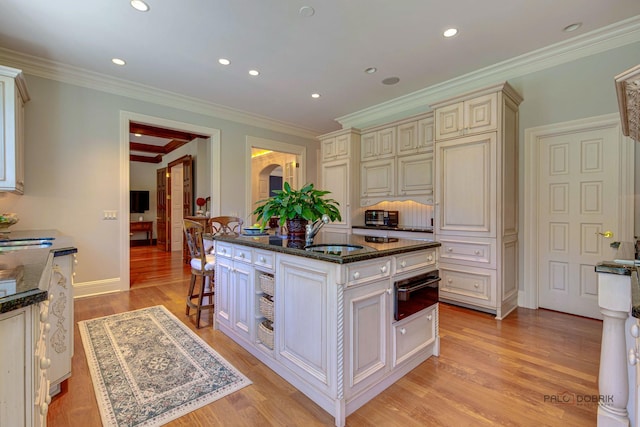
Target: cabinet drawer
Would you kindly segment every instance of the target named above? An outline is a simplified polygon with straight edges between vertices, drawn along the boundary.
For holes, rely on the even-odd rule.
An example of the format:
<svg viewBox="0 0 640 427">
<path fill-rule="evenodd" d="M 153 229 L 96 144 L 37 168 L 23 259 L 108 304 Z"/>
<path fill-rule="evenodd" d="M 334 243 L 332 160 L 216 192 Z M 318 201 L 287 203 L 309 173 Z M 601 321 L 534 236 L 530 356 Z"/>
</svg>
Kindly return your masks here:
<svg viewBox="0 0 640 427">
<path fill-rule="evenodd" d="M 227 258 L 231 258 L 232 254 L 232 245 L 223 242 L 217 241 L 215 243 L 215 252 L 216 256 L 219 256 Z"/>
<path fill-rule="evenodd" d="M 441 279 L 439 295 L 441 299 L 448 299 L 452 300 L 490 308 L 495 308 L 496 304 L 496 274 L 495 270 L 477 268 L 445 264 L 440 264 L 439 270 Z"/>
<path fill-rule="evenodd" d="M 274 270 L 275 256 L 273 252 L 256 250 L 254 257 L 254 264 L 268 270 L 272 271 Z"/>
<path fill-rule="evenodd" d="M 436 249 L 423 252 L 414 252 L 403 255 L 400 255 L 395 258 L 395 268 L 396 274 L 399 274 L 426 267 L 435 265 L 436 261 Z"/>
<path fill-rule="evenodd" d="M 434 342 L 436 338 L 436 332 L 438 309 L 437 311 L 437 303 L 433 308 L 425 310 L 410 317 L 394 325 L 393 330 L 393 366 L 396 366 L 409 358 L 413 355 Z"/>
<path fill-rule="evenodd" d="M 252 262 L 252 250 L 244 246 L 234 246 L 233 249 L 233 259 L 237 261 L 245 262 L 250 263 Z"/>
<path fill-rule="evenodd" d="M 347 275 L 346 280 L 349 285 L 353 285 L 365 282 L 371 280 L 390 276 L 391 270 L 391 258 L 381 258 L 381 259 L 348 265 L 346 269 Z"/>
<path fill-rule="evenodd" d="M 459 263 L 472 265 L 476 264 L 481 267 L 495 267 L 495 241 L 473 241 L 451 240 L 444 238 L 438 239 L 442 245 L 440 252 L 440 260 L 444 262 Z"/>
</svg>

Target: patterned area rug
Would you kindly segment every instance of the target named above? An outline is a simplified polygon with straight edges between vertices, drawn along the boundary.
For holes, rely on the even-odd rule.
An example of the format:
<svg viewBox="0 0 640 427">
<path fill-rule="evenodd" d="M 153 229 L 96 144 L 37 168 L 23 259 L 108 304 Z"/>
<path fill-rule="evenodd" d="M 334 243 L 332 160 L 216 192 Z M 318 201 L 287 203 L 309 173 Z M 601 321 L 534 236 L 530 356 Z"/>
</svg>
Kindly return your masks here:
<svg viewBox="0 0 640 427">
<path fill-rule="evenodd" d="M 156 306 L 139 310 L 78 322 L 99 408 L 104 426 L 159 426 L 218 399 L 252 383 L 218 354 L 206 343 L 163 306 Z"/>
</svg>

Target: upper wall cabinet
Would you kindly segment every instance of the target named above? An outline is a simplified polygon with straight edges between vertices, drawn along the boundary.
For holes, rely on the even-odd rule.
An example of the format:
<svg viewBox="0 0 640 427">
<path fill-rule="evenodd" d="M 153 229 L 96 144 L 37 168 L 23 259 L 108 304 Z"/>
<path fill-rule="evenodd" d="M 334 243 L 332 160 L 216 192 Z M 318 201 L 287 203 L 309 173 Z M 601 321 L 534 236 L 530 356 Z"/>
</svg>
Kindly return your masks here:
<svg viewBox="0 0 640 427">
<path fill-rule="evenodd" d="M 494 93 L 485 95 L 469 100 L 462 101 L 436 109 L 435 116 L 435 140 L 441 140 L 496 130 L 498 121 L 497 118 L 497 95 Z"/>
<path fill-rule="evenodd" d="M 391 123 L 364 130 L 362 134 L 361 147 L 360 206 L 370 206 L 385 201 L 396 201 L 411 200 L 425 204 L 433 203 L 433 148 L 434 144 L 433 129 L 433 113 L 426 113 Z"/>
<path fill-rule="evenodd" d="M 351 149 L 350 150 L 351 143 L 351 139 L 349 134 L 342 134 L 340 135 L 332 136 L 326 139 L 321 139 L 321 144 L 322 161 L 327 161 L 346 158 L 350 157 Z"/>
<path fill-rule="evenodd" d="M 5 191 L 23 194 L 24 190 L 24 104 L 30 99 L 21 70 L 0 66 L 0 191 Z"/>
</svg>

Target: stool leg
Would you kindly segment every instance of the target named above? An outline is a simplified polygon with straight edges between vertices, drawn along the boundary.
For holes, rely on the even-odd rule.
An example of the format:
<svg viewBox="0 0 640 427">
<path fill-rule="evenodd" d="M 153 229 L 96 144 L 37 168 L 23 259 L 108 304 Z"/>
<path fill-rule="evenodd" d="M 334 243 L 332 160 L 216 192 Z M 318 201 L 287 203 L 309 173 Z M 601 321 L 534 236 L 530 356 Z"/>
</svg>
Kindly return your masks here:
<svg viewBox="0 0 640 427">
<path fill-rule="evenodd" d="M 203 302 L 204 297 L 206 280 L 206 276 L 202 276 L 201 286 L 198 297 L 198 304 L 196 318 L 196 328 L 200 328 L 200 320 Z"/>
<path fill-rule="evenodd" d="M 189 288 L 187 298 L 186 313 L 187 317 L 190 313 L 190 307 L 189 302 L 191 302 L 191 300 L 195 286 L 196 277 L 192 272 Z"/>
</svg>

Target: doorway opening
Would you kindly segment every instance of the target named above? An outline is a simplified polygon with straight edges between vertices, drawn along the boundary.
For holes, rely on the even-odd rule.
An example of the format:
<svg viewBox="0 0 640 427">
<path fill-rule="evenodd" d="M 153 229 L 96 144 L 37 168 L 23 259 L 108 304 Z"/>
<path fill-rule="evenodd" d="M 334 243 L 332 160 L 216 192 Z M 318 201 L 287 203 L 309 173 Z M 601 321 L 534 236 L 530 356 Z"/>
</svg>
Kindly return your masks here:
<svg viewBox="0 0 640 427">
<path fill-rule="evenodd" d="M 131 124 L 160 128 L 170 131 L 189 133 L 197 135 L 201 146 L 206 145 L 206 150 L 200 153 L 200 160 L 206 159 L 209 168 L 195 168 L 194 179 L 201 179 L 205 187 L 209 189 L 207 197 L 211 199 L 211 215 L 219 215 L 220 207 L 220 130 L 206 127 L 123 111 L 120 116 L 121 168 L 122 172 L 120 178 L 120 212 L 129 212 L 129 194 L 132 176 L 138 173 L 132 165 L 132 156 L 137 154 L 132 153 L 132 148 L 141 148 L 137 146 L 132 146 L 130 142 Z M 130 266 L 131 261 L 130 244 L 130 223 L 139 219 L 137 215 L 126 220 L 123 214 L 120 223 L 121 254 L 120 259 L 120 279 L 117 285 L 112 287 L 109 291 L 117 291 L 129 289 L 131 285 Z M 153 192 L 157 192 L 155 183 L 158 178 L 158 164 L 148 163 L 152 166 L 147 167 L 154 183 Z M 182 200 L 188 199 L 193 203 L 194 194 L 184 195 L 184 187 Z M 148 213 L 157 223 L 157 211 Z M 207 176 L 198 176 L 204 169 L 208 169 Z M 176 251 L 176 257 L 182 258 L 182 251 Z M 151 205 L 156 206 L 156 198 L 151 198 Z M 170 237 L 175 231 L 167 236 L 168 242 L 172 244 Z M 163 153 L 159 151 L 156 155 L 162 157 Z M 154 224 L 154 230 L 157 234 L 156 224 Z M 171 142 L 180 145 L 180 141 Z M 182 238 L 181 228 L 178 234 Z M 166 208 L 171 209 L 171 204 Z M 171 226 L 170 221 L 167 227 Z"/>
</svg>

